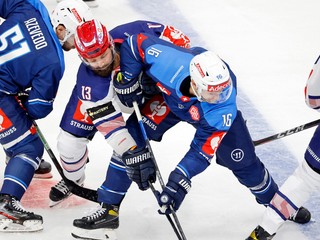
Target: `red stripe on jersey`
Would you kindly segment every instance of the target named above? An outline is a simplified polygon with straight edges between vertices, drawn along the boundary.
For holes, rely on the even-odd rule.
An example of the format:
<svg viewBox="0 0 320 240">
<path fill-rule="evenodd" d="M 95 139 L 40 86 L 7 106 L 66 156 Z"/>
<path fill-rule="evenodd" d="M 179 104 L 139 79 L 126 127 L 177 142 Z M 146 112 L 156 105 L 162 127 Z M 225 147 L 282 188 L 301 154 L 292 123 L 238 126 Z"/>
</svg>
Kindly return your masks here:
<svg viewBox="0 0 320 240">
<path fill-rule="evenodd" d="M 139 53 L 139 54 L 141 57 L 144 63 L 145 60 L 144 57 L 144 52 L 141 48 L 141 46 L 144 40 L 147 39 L 147 36 L 144 35 L 140 33 L 139 35 L 138 33 L 137 41 L 138 47 L 137 45 Z"/>
</svg>

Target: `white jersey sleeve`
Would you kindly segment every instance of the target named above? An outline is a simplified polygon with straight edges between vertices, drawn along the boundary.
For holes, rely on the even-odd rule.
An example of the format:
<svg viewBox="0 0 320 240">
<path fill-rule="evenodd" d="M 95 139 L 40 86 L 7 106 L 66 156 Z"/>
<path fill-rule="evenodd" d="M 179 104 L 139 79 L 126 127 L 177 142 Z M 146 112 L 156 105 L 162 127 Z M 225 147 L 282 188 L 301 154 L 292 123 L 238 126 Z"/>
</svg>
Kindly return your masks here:
<svg viewBox="0 0 320 240">
<path fill-rule="evenodd" d="M 115 94 L 113 87 L 110 87 L 108 93 L 106 97 L 96 102 L 88 101 L 82 101 L 83 105 L 91 119 L 93 123 L 97 129 L 105 138 L 108 143 L 113 149 L 117 154 L 122 155 L 126 151 L 137 144 L 131 136 L 128 131 L 125 127 L 125 121 Z"/>
</svg>

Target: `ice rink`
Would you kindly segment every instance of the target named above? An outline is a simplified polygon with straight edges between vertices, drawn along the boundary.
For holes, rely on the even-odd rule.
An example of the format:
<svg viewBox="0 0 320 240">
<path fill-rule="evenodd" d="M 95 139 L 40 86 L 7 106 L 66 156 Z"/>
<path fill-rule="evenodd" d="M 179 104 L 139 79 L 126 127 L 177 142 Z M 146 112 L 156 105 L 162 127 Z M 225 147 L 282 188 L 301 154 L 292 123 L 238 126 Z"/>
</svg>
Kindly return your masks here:
<svg viewBox="0 0 320 240">
<path fill-rule="evenodd" d="M 238 78 L 238 104 L 244 115 L 254 141 L 312 121 L 320 117 L 319 113 L 307 107 L 304 101 L 304 87 L 310 71 L 320 52 L 320 2 L 313 0 L 258 0 L 199 0 L 120 0 L 116 1 L 98 0 L 100 5 L 92 9 L 94 16 L 110 29 L 120 24 L 140 19 L 156 21 L 175 26 L 190 36 L 193 46 L 199 45 L 215 51 L 230 65 Z M 244 240 L 258 223 L 265 208 L 257 204 L 249 191 L 239 183 L 230 171 L 213 163 L 206 171 L 192 179 L 192 188 L 177 214 L 188 240 Z M 24 207 L 42 215 L 44 219 L 44 230 L 38 233 L 22 234 L 0 233 L 0 240 L 38 240 L 73 239 L 70 233 L 73 219 L 81 217 L 94 208 L 95 204 L 73 196 L 62 204 L 54 208 L 48 208 L 48 193 L 51 186 L 61 179 L 54 168 L 54 178 L 49 180 L 34 180 L 23 200 Z M 158 205 L 151 191 L 141 192 L 134 183 L 120 207 L 120 227 L 116 230 L 119 240 L 166 240 L 177 239 L 167 219 L 157 213 Z M 257 153 L 280 186 L 303 159 L 304 153 L 315 128 L 313 128 L 257 147 Z M 181 123 L 166 133 L 161 143 L 151 143 L 162 175 L 165 180 L 186 152 L 194 134 L 194 129 L 186 124 Z M 59 131 L 59 122 L 75 82 L 76 73 L 80 62 L 75 51 L 66 53 L 66 70 L 55 103 L 53 112 L 45 119 L 37 122 L 57 157 L 56 141 Z M 103 182 L 112 151 L 99 132 L 89 146 L 90 162 L 87 166 L 85 187 L 96 188 Z M 320 193 L 315 195 L 305 205 L 313 215 L 312 222 L 302 227 L 293 223 L 286 223 L 273 240 L 320 240 Z M 56 0 L 42 0 L 50 12 L 56 5 Z M 3 180 L 4 162 L 4 155 L 1 151 L 0 173 L 0 184 Z M 45 152 L 45 160 L 51 161 Z"/>
</svg>

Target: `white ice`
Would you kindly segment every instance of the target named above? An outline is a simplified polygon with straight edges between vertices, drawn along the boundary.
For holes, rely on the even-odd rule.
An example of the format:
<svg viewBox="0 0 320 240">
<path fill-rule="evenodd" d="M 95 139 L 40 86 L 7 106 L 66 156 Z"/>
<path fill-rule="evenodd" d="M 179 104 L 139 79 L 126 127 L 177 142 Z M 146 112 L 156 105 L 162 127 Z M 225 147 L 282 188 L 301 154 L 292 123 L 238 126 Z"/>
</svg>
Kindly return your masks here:
<svg viewBox="0 0 320 240">
<path fill-rule="evenodd" d="M 121 0 L 115 1 L 99 0 L 99 8 L 92 9 L 96 17 L 110 29 L 120 24 L 139 19 L 153 20 L 176 26 L 189 35 L 194 45 L 200 45 L 215 51 L 228 63 L 237 75 L 239 92 L 238 97 L 239 107 L 243 112 L 253 139 L 259 139 L 301 125 L 319 118 L 319 114 L 304 104 L 304 87 L 311 68 L 320 51 L 320 16 L 318 12 L 320 2 L 313 0 L 300 1 L 296 0 L 203 0 L 199 1 L 185 0 Z M 213 163 L 205 172 L 194 178 L 192 188 L 177 214 L 188 240 L 244 240 L 258 223 L 265 208 L 257 204 L 248 190 L 240 184 L 229 171 Z M 38 187 L 32 191 L 33 196 L 28 195 L 22 200 L 29 209 L 44 216 L 44 230 L 38 233 L 24 234 L 1 233 L 0 238 L 8 240 L 36 240 L 73 239 L 70 234 L 73 219 L 81 217 L 96 204 L 82 200 L 74 196 L 60 207 L 48 209 L 45 191 L 49 191 L 50 185 L 61 178 L 54 169 L 54 180 L 32 183 Z M 157 214 L 157 203 L 150 191 L 142 192 L 133 184 L 121 206 L 120 219 L 120 226 L 117 232 L 119 240 L 162 240 L 177 239 L 166 218 Z M 281 185 L 303 158 L 304 152 L 315 128 L 313 128 L 256 148 L 261 159 L 267 166 L 277 182 Z M 161 143 L 151 143 L 164 180 L 184 155 L 189 146 L 194 130 L 186 124 L 180 124 L 167 133 Z M 57 157 L 56 144 L 60 119 L 75 82 L 75 75 L 80 62 L 75 52 L 66 53 L 66 70 L 54 107 L 54 111 L 44 120 L 37 121 Z M 96 188 L 102 183 L 112 150 L 98 133 L 93 141 L 89 146 L 90 160 L 87 169 L 86 187 Z M 274 239 L 291 240 L 319 239 L 320 216 L 319 205 L 319 194 L 315 194 L 306 205 L 313 213 L 313 222 L 303 227 L 292 223 L 285 224 Z M 50 12 L 56 4 L 55 0 L 43 0 Z M 2 152 L 0 167 L 2 177 L 4 169 L 4 155 Z M 35 199 L 37 192 L 41 195 L 38 203 Z M 46 160 L 50 161 L 49 156 L 45 155 Z"/>
</svg>

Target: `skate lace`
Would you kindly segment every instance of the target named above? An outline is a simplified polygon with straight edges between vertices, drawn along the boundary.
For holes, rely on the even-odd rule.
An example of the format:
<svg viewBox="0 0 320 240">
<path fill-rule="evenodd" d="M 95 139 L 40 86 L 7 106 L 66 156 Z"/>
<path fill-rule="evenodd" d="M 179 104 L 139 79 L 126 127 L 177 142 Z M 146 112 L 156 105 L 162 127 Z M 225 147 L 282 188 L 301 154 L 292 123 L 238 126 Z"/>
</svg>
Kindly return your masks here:
<svg viewBox="0 0 320 240">
<path fill-rule="evenodd" d="M 99 218 L 103 215 L 104 215 L 107 210 L 108 209 L 104 208 L 100 205 L 96 211 L 85 217 L 83 218 L 86 218 L 88 220 L 94 220 Z"/>
<path fill-rule="evenodd" d="M 13 198 L 11 202 L 13 208 L 17 211 L 24 213 L 31 213 L 27 211 L 23 208 L 23 207 L 19 201 Z"/>
<path fill-rule="evenodd" d="M 65 180 L 62 180 L 58 182 L 54 187 L 58 190 L 64 194 L 68 193 L 69 191 L 68 187 L 67 186 L 64 181 Z"/>
</svg>

